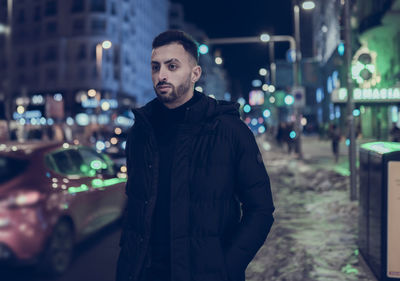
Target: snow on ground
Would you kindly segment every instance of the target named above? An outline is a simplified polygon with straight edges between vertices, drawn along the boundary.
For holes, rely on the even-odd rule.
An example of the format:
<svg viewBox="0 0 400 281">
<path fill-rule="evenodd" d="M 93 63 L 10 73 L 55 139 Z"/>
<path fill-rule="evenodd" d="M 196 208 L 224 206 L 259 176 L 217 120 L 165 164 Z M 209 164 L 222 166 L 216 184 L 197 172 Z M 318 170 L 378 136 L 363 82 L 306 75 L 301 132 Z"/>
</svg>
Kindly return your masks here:
<svg viewBox="0 0 400 281">
<path fill-rule="evenodd" d="M 269 148 L 270 144 L 259 142 L 265 165 L 270 176 L 273 195 L 276 209 L 274 215 L 275 221 L 267 240 L 247 269 L 246 274 L 246 281 L 274 281 L 319 280 L 323 281 L 338 280 L 376 280 L 360 260 L 357 244 L 358 210 L 358 201 L 349 201 L 348 178 L 331 171 L 305 163 L 273 146 L 269 152 L 261 147 Z"/>
</svg>

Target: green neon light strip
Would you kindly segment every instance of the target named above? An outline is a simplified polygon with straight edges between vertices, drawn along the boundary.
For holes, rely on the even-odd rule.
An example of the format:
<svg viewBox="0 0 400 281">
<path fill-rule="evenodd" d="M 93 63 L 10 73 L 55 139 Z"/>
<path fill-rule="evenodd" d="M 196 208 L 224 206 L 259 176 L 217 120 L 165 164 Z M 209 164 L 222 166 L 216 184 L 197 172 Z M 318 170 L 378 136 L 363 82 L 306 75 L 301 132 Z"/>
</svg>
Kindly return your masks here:
<svg viewBox="0 0 400 281">
<path fill-rule="evenodd" d="M 372 142 L 374 143 L 370 143 L 362 144 L 361 147 L 365 149 L 374 151 L 380 154 L 384 154 L 394 152 L 400 151 L 400 143 L 388 142 Z"/>
<path fill-rule="evenodd" d="M 128 181 L 126 180 L 128 179 L 120 178 L 113 178 L 111 179 L 102 180 L 100 179 L 96 179 L 92 180 L 92 185 L 94 188 L 98 188 L 105 187 L 113 185 L 124 182 Z"/>
<path fill-rule="evenodd" d="M 82 186 L 76 187 L 70 187 L 68 188 L 68 192 L 72 194 L 75 193 L 86 191 L 89 189 L 87 185 L 85 184 L 80 185 Z"/>
<path fill-rule="evenodd" d="M 91 183 L 93 187 L 94 188 L 98 188 L 105 187 L 113 185 L 120 183 L 126 182 L 127 180 L 128 179 L 120 178 L 112 178 L 110 179 L 105 180 L 99 179 L 93 179 Z M 88 186 L 85 184 L 80 185 L 82 186 L 76 187 L 70 187 L 68 188 L 68 192 L 72 194 L 75 193 L 83 192 L 89 190 Z"/>
</svg>

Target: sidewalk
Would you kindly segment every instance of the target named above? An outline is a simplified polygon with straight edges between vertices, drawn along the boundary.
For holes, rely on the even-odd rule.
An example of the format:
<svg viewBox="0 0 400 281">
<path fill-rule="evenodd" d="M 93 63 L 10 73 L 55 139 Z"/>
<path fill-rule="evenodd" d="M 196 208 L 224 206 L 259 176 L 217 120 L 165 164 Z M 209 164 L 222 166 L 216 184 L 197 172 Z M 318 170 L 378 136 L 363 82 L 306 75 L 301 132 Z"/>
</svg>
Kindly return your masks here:
<svg viewBox="0 0 400 281">
<path fill-rule="evenodd" d="M 348 177 L 334 171 L 338 169 L 342 171 L 347 162 L 346 154 L 348 150 L 342 142 L 340 162 L 334 163 L 329 141 L 320 141 L 316 138 L 303 138 L 304 161 L 296 159 L 295 155 L 289 155 L 270 142 L 258 139 L 264 162 L 271 179 L 271 184 L 276 210 L 274 214 L 275 222 L 265 244 L 260 250 L 246 271 L 246 280 L 251 281 L 295 281 L 312 280 L 331 281 L 355 280 L 372 281 L 376 280 L 364 263 L 359 254 L 357 245 L 358 227 L 358 201 L 353 202 L 349 201 Z"/>
</svg>

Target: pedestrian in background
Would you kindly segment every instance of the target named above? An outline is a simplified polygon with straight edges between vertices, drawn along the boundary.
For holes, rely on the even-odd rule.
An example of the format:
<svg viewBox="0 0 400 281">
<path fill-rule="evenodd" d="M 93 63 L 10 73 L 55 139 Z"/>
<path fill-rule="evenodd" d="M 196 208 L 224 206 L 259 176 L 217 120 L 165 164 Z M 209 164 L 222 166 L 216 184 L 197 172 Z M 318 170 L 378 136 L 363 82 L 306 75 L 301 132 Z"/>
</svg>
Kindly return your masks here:
<svg viewBox="0 0 400 281">
<path fill-rule="evenodd" d="M 281 148 L 284 146 L 285 141 L 286 127 L 286 123 L 284 122 L 280 122 L 278 126 L 276 137 L 276 141 L 278 146 Z"/>
<path fill-rule="evenodd" d="M 400 129 L 395 122 L 394 124 L 393 122 L 393 126 L 390 132 L 392 142 L 400 142 Z"/>
<path fill-rule="evenodd" d="M 241 121 L 237 104 L 216 100 L 194 90 L 194 85 L 201 75 L 201 68 L 198 64 L 198 45 L 189 35 L 180 31 L 165 31 L 153 40 L 151 60 L 152 77 L 156 98 L 140 108 L 134 109 L 135 123 L 128 135 L 126 148 L 128 175 L 126 190 L 128 200 L 120 243 L 121 248 L 117 270 L 117 280 L 150 281 L 244 281 L 246 268 L 264 242 L 272 225 L 274 208 L 268 175 L 254 137 L 246 124 Z"/>
<path fill-rule="evenodd" d="M 336 124 L 332 124 L 334 125 L 331 125 L 330 132 L 329 132 L 332 144 L 332 151 L 334 156 L 335 162 L 336 163 L 338 162 L 339 156 L 339 145 L 341 137 L 340 129 L 338 128 Z"/>
</svg>

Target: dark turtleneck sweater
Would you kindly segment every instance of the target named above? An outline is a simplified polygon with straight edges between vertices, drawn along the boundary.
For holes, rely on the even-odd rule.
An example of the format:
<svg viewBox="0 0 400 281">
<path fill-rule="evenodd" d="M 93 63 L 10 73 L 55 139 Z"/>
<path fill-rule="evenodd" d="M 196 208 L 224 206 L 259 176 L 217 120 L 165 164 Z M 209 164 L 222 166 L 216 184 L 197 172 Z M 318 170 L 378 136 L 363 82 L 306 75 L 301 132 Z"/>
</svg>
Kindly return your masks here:
<svg viewBox="0 0 400 281">
<path fill-rule="evenodd" d="M 170 204 L 171 182 L 171 174 L 174 156 L 176 139 L 178 132 L 179 125 L 183 124 L 187 108 L 193 105 L 201 98 L 201 94 L 195 91 L 193 97 L 183 105 L 173 109 L 169 109 L 160 102 L 156 103 L 156 107 L 154 111 L 154 115 L 150 121 L 154 129 L 155 135 L 157 141 L 159 153 L 159 178 L 158 183 L 157 198 L 154 212 L 151 239 L 151 265 L 147 272 L 147 281 L 151 281 L 161 277 L 163 281 L 170 281 Z"/>
</svg>

